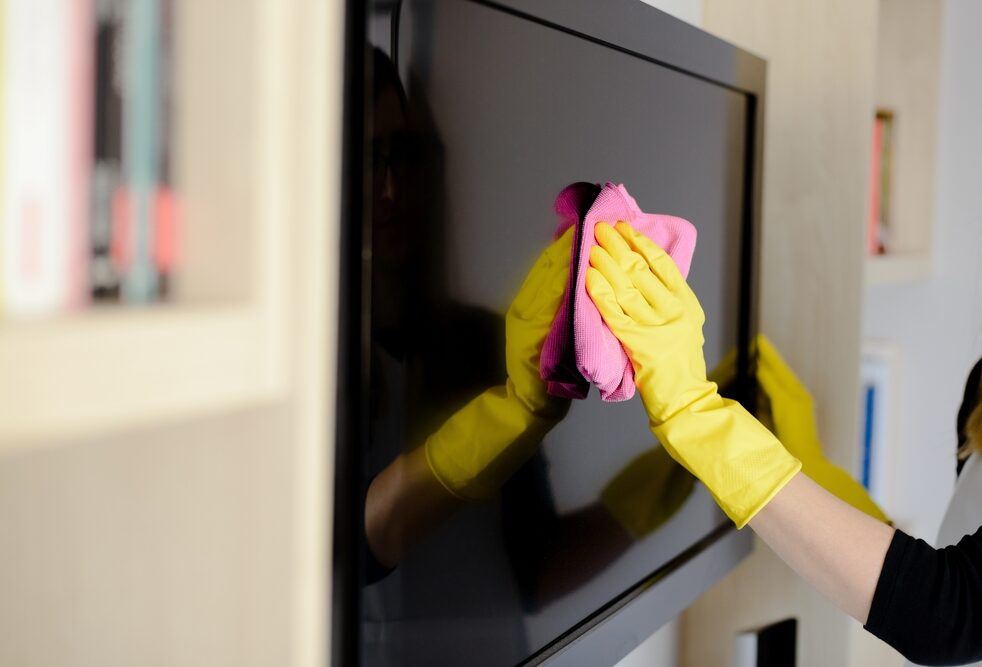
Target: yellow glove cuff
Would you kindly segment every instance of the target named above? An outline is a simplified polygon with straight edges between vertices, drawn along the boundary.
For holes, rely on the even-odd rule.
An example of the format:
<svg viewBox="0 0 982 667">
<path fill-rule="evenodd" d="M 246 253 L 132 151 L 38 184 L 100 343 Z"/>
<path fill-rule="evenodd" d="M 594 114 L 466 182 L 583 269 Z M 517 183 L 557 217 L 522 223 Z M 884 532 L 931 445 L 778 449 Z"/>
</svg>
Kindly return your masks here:
<svg viewBox="0 0 982 667">
<path fill-rule="evenodd" d="M 637 456 L 614 477 L 601 492 L 601 502 L 609 514 L 635 539 L 640 539 L 661 527 L 666 522 L 680 509 L 694 488 L 694 477 L 673 460 L 663 447 L 653 447 Z"/>
<path fill-rule="evenodd" d="M 675 459 L 701 480 L 727 515 L 739 528 L 743 528 L 801 469 L 801 462 L 789 453 L 773 435 L 738 403 L 713 394 L 702 399 L 666 421 L 651 428 L 654 434 Z"/>
<path fill-rule="evenodd" d="M 506 480 L 530 457 L 545 435 L 555 423 L 554 419 L 537 415 L 529 410 L 522 401 L 516 398 L 510 380 L 507 385 L 491 388 L 474 399 L 447 420 L 425 443 L 426 460 L 436 479 L 453 495 L 464 501 L 480 501 L 492 497 Z"/>
</svg>

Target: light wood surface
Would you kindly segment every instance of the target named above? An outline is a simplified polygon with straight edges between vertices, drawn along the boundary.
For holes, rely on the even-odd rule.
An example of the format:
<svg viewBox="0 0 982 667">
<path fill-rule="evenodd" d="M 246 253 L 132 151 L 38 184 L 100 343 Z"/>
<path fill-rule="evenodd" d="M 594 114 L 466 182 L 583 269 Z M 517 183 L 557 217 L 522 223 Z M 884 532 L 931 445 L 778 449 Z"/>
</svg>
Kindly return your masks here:
<svg viewBox="0 0 982 667">
<path fill-rule="evenodd" d="M 289 546 L 294 536 L 291 462 L 296 450 L 288 405 L 230 413 L 220 418 L 90 440 L 75 441 L 69 446 L 29 451 L 0 459 L 0 590 L 0 664 L 29 667 L 137 665 L 240 666 L 288 664 L 292 599 Z"/>
<path fill-rule="evenodd" d="M 704 29 L 767 58 L 768 68 L 765 138 L 761 326 L 814 394 L 821 437 L 829 457 L 850 471 L 855 469 L 858 426 L 858 380 L 869 147 L 872 120 L 877 3 L 873 0 L 829 0 L 822 2 L 775 0 L 704 0 Z M 799 618 L 799 666 L 851 665 L 864 640 L 857 625 L 812 591 L 761 543 L 753 555 L 684 614 L 682 648 L 684 665 L 731 665 L 736 634 L 791 617 Z"/>
<path fill-rule="evenodd" d="M 872 287 L 884 285 L 893 285 L 918 281 L 926 279 L 930 276 L 933 269 L 933 261 L 931 255 L 918 253 L 908 255 L 900 254 L 884 255 L 869 257 L 866 262 L 866 285 Z"/>
<path fill-rule="evenodd" d="M 202 148 L 234 152 L 242 162 L 233 174 L 213 174 L 189 163 L 183 174 L 202 201 L 212 192 L 210 211 L 230 233 L 243 224 L 251 230 L 227 245 L 234 273 L 244 268 L 249 289 L 218 279 L 209 290 L 187 292 L 191 305 L 0 328 L 0 399 L 16 398 L 16 385 L 4 375 L 17 372 L 22 391 L 30 386 L 31 369 L 76 355 L 84 358 L 60 368 L 66 389 L 59 389 L 53 370 L 41 395 L 33 417 L 6 413 L 33 442 L 40 437 L 46 446 L 14 446 L 9 424 L 0 430 L 0 665 L 94 667 L 136 665 L 321 667 L 327 655 L 335 374 L 343 4 L 316 0 L 179 0 L 178 14 L 212 22 L 186 28 L 200 58 L 228 43 L 237 47 L 221 58 L 238 69 L 226 86 L 193 93 L 210 95 L 216 108 L 251 105 L 246 125 L 233 118 L 220 136 L 204 137 Z M 112 352 L 128 360 L 86 394 L 87 372 L 112 359 Z M 195 239 L 213 259 L 221 259 L 222 235 Z M 232 394 L 200 393 L 193 380 L 214 388 L 218 379 Z M 145 338 L 181 352 L 159 356 Z M 232 201 L 242 182 L 252 184 L 241 204 Z M 154 414 L 153 399 L 165 396 L 165 414 Z M 6 342 L 16 339 L 18 358 L 12 360 Z M 246 131 L 237 153 L 230 136 Z M 230 91 L 245 91 L 243 99 L 229 100 Z M 102 410 L 94 422 L 85 407 Z M 111 406 L 110 388 L 121 405 Z M 199 287 L 209 279 L 197 272 Z"/>
<path fill-rule="evenodd" d="M 934 213 L 934 196 L 939 90 L 942 10 L 942 0 L 879 0 L 879 11 L 875 84 L 875 105 L 894 112 L 893 127 L 894 136 L 890 218 L 891 240 L 890 251 L 899 255 L 915 255 L 926 259 L 930 252 Z"/>
</svg>

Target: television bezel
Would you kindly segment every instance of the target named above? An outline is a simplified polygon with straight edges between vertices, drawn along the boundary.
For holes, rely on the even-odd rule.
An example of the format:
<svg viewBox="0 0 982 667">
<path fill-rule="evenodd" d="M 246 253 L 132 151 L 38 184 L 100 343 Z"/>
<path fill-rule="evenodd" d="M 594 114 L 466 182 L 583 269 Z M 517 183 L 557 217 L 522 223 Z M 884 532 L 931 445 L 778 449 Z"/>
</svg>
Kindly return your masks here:
<svg viewBox="0 0 982 667">
<path fill-rule="evenodd" d="M 371 268 L 365 245 L 369 223 L 364 202 L 370 187 L 365 166 L 367 93 L 366 86 L 367 3 L 362 0 L 346 0 L 345 17 L 342 188 L 339 270 L 338 382 L 336 402 L 330 663 L 337 666 L 358 665 L 360 580 L 359 527 L 362 519 L 359 454 L 366 446 L 367 343 L 369 335 L 366 288 Z M 638 0 L 436 0 L 471 2 L 556 29 L 744 95 L 747 102 L 743 196 L 738 349 L 748 351 L 757 327 L 766 61 Z M 523 665 L 614 664 L 731 570 L 752 548 L 751 536 L 726 523 L 711 531 L 624 593 L 618 595 L 524 661 Z M 738 396 L 752 410 L 755 393 L 749 352 L 738 356 Z"/>
</svg>

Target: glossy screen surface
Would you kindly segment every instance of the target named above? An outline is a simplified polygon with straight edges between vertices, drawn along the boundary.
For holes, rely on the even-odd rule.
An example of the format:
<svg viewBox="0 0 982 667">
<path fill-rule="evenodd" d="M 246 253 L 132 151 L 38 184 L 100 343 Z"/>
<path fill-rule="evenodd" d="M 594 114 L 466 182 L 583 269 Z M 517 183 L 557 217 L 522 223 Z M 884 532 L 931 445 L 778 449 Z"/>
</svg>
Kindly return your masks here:
<svg viewBox="0 0 982 667">
<path fill-rule="evenodd" d="M 370 78 L 366 83 L 370 112 L 371 340 L 369 358 L 368 451 L 361 454 L 365 499 L 408 481 L 390 473 L 472 399 L 507 382 L 505 314 L 537 257 L 550 242 L 556 223 L 552 200 L 563 187 L 575 181 L 624 183 L 645 212 L 673 214 L 693 222 L 699 235 L 689 281 L 706 311 L 705 354 L 710 369 L 738 342 L 748 100 L 743 95 L 582 37 L 474 2 L 403 2 L 394 31 L 392 7 L 377 5 L 369 12 Z M 364 665 L 510 665 L 523 662 L 639 583 L 726 520 L 704 489 L 660 452 L 639 399 L 604 404 L 594 389 L 586 400 L 575 402 L 488 502 L 446 504 L 410 494 L 385 522 L 385 539 L 399 543 L 400 562 L 391 572 L 380 565 L 365 540 L 359 651 Z M 606 484 L 634 464 L 654 481 L 635 490 L 630 502 L 646 506 L 652 530 L 641 538 L 627 533 L 600 499 Z M 494 423 L 476 424 L 474 430 L 495 429 Z"/>
</svg>

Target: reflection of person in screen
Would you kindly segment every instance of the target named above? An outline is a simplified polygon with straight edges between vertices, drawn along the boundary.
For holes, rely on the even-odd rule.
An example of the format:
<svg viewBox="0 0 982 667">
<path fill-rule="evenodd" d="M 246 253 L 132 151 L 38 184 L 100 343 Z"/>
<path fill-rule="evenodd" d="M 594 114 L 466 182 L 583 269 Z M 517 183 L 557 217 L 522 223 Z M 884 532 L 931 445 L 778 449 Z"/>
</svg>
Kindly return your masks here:
<svg viewBox="0 0 982 667">
<path fill-rule="evenodd" d="M 568 275 L 569 237 L 551 245 L 534 266 L 506 316 L 504 340 L 500 318 L 486 311 L 457 304 L 442 296 L 438 217 L 428 205 L 436 199 L 432 161 L 423 158 L 433 137 L 410 136 L 406 124 L 406 102 L 391 62 L 376 50 L 373 132 L 373 341 L 373 416 L 394 416 L 403 432 L 384 434 L 399 449 L 382 455 L 396 457 L 377 473 L 367 489 L 365 511 L 367 546 L 380 565 L 390 568 L 401 562 L 405 552 L 467 502 L 492 498 L 504 482 L 533 455 L 544 434 L 568 411 L 568 401 L 548 396 L 534 366 L 537 351 L 556 311 Z M 397 413 L 392 410 L 399 391 L 405 391 L 403 408 Z M 414 143 L 411 171 L 409 141 Z"/>
<path fill-rule="evenodd" d="M 433 132 L 409 132 L 408 102 L 392 62 L 378 48 L 374 52 L 372 136 L 372 317 L 370 449 L 365 456 L 365 566 L 369 586 L 365 589 L 364 652 L 368 663 L 376 665 L 465 660 L 472 664 L 498 664 L 527 657 L 522 612 L 557 597 L 602 570 L 630 545 L 637 530 L 625 530 L 610 509 L 599 503 L 559 517 L 553 508 L 544 459 L 537 448 L 546 432 L 566 414 L 570 402 L 547 395 L 538 370 L 538 354 L 566 287 L 571 248 L 569 235 L 550 243 L 530 270 L 504 318 L 447 299 L 441 253 L 439 152 Z M 647 503 L 678 507 L 691 489 L 691 478 L 665 456 L 646 457 L 643 466 L 665 472 L 665 494 L 647 492 Z M 609 496 L 621 505 L 633 503 L 632 481 L 623 479 Z M 648 528 L 656 527 L 669 513 L 655 508 Z M 448 633 L 442 623 L 454 623 L 457 630 Z"/>
</svg>

